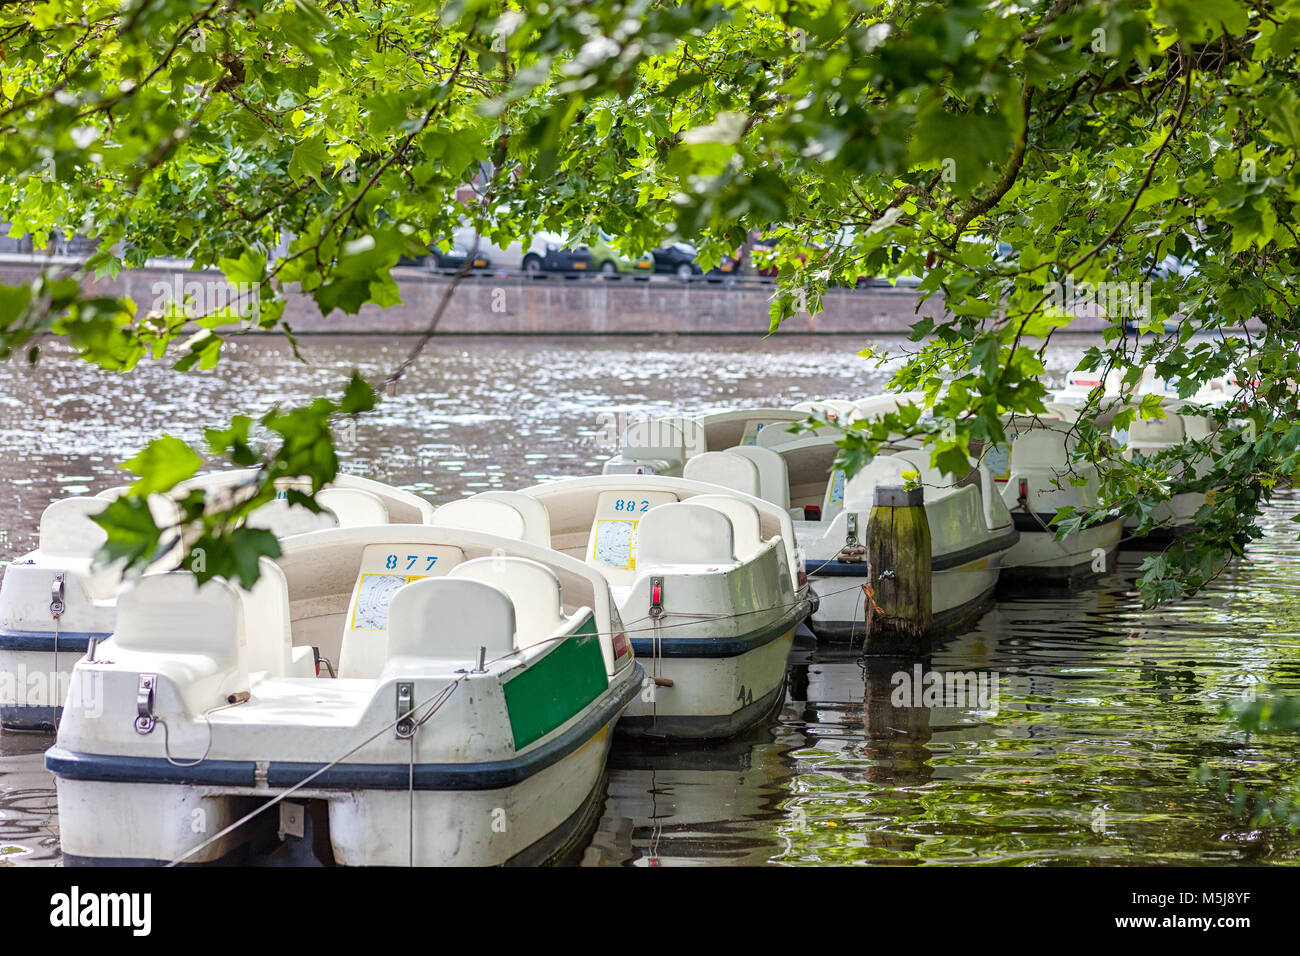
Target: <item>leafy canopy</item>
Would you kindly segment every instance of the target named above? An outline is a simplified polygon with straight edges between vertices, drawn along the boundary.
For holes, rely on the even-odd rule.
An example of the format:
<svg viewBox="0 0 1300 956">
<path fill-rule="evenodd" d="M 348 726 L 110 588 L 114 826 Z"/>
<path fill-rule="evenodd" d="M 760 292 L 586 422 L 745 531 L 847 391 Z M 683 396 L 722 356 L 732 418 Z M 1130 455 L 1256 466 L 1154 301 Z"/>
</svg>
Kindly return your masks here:
<svg viewBox="0 0 1300 956">
<path fill-rule="evenodd" d="M 893 386 L 925 391 L 934 421 L 907 410 L 846 432 L 839 464 L 855 471 L 891 432 L 925 433 L 941 468 L 960 474 L 974 442 L 1002 439 L 1004 414 L 1042 412 L 1044 348 L 1072 319 L 1050 291 L 1067 282 L 1142 293 L 1144 315 L 1118 314 L 1083 368 L 1118 371 L 1131 389 L 1149 364 L 1189 397 L 1207 380 L 1232 376 L 1238 401 L 1215 416 L 1213 439 L 1130 462 L 1109 445 L 1110 424 L 1162 413 L 1139 393 L 1110 408 L 1098 389 L 1081 419 L 1079 454 L 1102 465 L 1101 506 L 1062 518 L 1071 526 L 1122 512 L 1150 522 L 1157 505 L 1182 492 L 1218 489 L 1198 516 L 1205 531 L 1144 564 L 1143 595 L 1154 603 L 1203 585 L 1256 534 L 1254 520 L 1273 489 L 1300 471 L 1296 352 L 1300 4 L 1295 0 L 1064 0 L 919 2 L 562 0 L 547 3 L 120 0 L 51 0 L 0 5 L 0 217 L 43 244 L 56 230 L 96 237 L 99 248 L 78 268 L 51 268 L 28 284 L 0 288 L 0 350 L 38 360 L 43 333 L 63 335 L 88 362 L 126 371 L 145 356 L 211 368 L 226 336 L 251 324 L 284 332 L 285 292 L 300 287 L 326 312 L 398 301 L 392 266 L 469 219 L 499 243 L 547 228 L 585 238 L 601 228 L 634 254 L 673 236 L 699 241 L 706 267 L 759 232 L 779 239 L 771 323 L 819 305 L 825 289 L 863 275 L 913 276 L 948 309 L 942 320 L 920 319 Z M 225 307 L 199 315 L 87 295 L 80 279 L 136 266 L 155 255 L 185 256 L 257 291 L 255 314 Z M 208 450 L 271 475 L 280 459 L 325 482 L 335 474 L 327 409 L 277 412 L 265 447 L 237 419 Z M 199 465 L 166 437 L 134 459 L 138 495 L 166 489 Z M 147 509 L 127 502 L 105 514 L 112 542 L 135 535 L 134 559 L 150 553 Z M 189 518 L 242 555 L 273 553 L 271 540 L 235 548 L 236 521 Z M 1123 319 L 1145 330 L 1171 334 L 1125 337 Z M 1171 254 L 1192 268 L 1164 268 Z"/>
</svg>

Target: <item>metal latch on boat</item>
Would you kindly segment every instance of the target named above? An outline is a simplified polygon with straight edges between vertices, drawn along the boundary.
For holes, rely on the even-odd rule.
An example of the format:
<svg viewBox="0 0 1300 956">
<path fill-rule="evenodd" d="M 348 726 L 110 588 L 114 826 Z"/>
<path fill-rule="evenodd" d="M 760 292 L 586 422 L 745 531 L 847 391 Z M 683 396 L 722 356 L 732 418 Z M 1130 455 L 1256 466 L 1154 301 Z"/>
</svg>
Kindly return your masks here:
<svg viewBox="0 0 1300 956">
<path fill-rule="evenodd" d="M 415 730 L 415 725 L 412 714 L 414 706 L 414 682 L 397 682 L 396 687 L 396 706 L 398 721 L 396 725 L 396 736 L 400 739 L 408 739 L 414 736 Z"/>
<path fill-rule="evenodd" d="M 650 598 L 649 616 L 656 621 L 664 615 L 663 598 L 664 577 L 652 576 L 650 579 Z"/>
<path fill-rule="evenodd" d="M 862 563 L 866 558 L 866 547 L 860 544 L 857 536 L 858 528 L 858 516 L 856 512 L 850 512 L 846 515 L 847 527 L 847 532 L 844 546 L 836 557 L 837 561 L 843 563 Z"/>
<path fill-rule="evenodd" d="M 59 619 L 66 608 L 64 599 L 65 587 L 65 572 L 59 572 L 54 575 L 51 586 L 51 599 L 49 609 L 52 618 Z"/>
<path fill-rule="evenodd" d="M 157 678 L 155 674 L 140 674 L 137 695 L 137 717 L 134 723 L 135 730 L 138 734 L 147 735 L 151 733 L 157 724 L 153 711 L 155 704 L 155 697 Z"/>
</svg>

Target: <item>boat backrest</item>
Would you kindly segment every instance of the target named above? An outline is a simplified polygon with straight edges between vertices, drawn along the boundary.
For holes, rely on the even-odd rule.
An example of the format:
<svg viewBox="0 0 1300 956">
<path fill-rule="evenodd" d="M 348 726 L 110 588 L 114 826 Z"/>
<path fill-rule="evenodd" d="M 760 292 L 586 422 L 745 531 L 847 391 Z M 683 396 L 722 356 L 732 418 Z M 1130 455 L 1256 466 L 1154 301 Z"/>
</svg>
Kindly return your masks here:
<svg viewBox="0 0 1300 956">
<path fill-rule="evenodd" d="M 406 585 L 426 578 L 446 576 L 454 565 L 463 561 L 463 552 L 453 545 L 397 544 L 369 544 L 363 550 L 345 617 L 339 663 L 339 677 L 377 678 L 389 655 L 391 603 L 395 594 Z"/>
<path fill-rule="evenodd" d="M 755 443 L 757 447 L 776 448 L 798 440 L 801 436 L 789 431 L 789 422 L 775 422 L 769 424 L 757 433 Z"/>
<path fill-rule="evenodd" d="M 289 597 L 286 577 L 282 569 L 270 559 L 264 557 L 259 560 L 259 577 L 252 589 L 238 589 L 242 610 L 245 646 L 245 661 L 249 673 L 264 672 L 273 677 L 291 676 L 292 670 L 292 635 Z"/>
<path fill-rule="evenodd" d="M 472 497 L 445 504 L 434 510 L 434 524 L 449 527 L 482 532 L 515 539 L 523 539 L 526 532 L 526 523 L 522 514 L 510 503 Z"/>
<path fill-rule="evenodd" d="M 586 559 L 588 564 L 599 569 L 611 583 L 616 585 L 631 584 L 635 577 L 639 544 L 638 525 L 654 507 L 676 502 L 678 497 L 670 492 L 648 491 L 634 492 L 606 491 L 599 494 L 589 535 Z"/>
<path fill-rule="evenodd" d="M 821 414 L 825 417 L 842 425 L 847 425 L 858 417 L 857 408 L 853 402 L 845 400 L 831 399 L 800 402 L 792 406 L 792 410 L 796 411 Z"/>
<path fill-rule="evenodd" d="M 856 412 L 856 417 L 860 419 L 873 419 L 897 411 L 903 404 L 920 405 L 924 403 L 925 395 L 924 391 L 919 390 L 893 394 L 885 393 L 864 397 L 853 402 Z"/>
<path fill-rule="evenodd" d="M 622 439 L 622 456 L 629 459 L 664 459 L 670 462 L 678 463 L 686 461 L 686 443 L 681 428 L 667 420 L 634 422 L 625 429 Z"/>
<path fill-rule="evenodd" d="M 747 559 L 763 547 L 764 543 L 761 531 L 761 519 L 758 509 L 748 502 L 735 497 L 724 495 L 696 495 L 684 503 L 706 505 L 725 514 L 730 521 L 733 533 L 733 549 L 736 556 L 741 559 Z"/>
<path fill-rule="evenodd" d="M 496 556 L 468 561 L 454 567 L 447 577 L 454 579 L 464 578 L 488 584 L 504 592 L 511 599 L 515 614 L 514 648 L 521 650 L 548 639 L 564 622 L 561 585 L 554 572 L 541 563 L 520 557 Z"/>
<path fill-rule="evenodd" d="M 90 519 L 110 504 L 106 499 L 95 497 L 69 497 L 52 502 L 42 513 L 39 524 L 39 548 L 45 555 L 65 557 L 91 557 L 107 540 L 107 531 Z"/>
<path fill-rule="evenodd" d="M 488 662 L 513 651 L 516 625 L 515 608 L 509 596 L 501 589 L 477 580 L 447 576 L 417 581 L 404 586 L 393 595 L 389 611 L 390 625 L 385 657 L 386 665 L 401 659 L 432 659 L 473 662 L 480 647 L 485 648 Z"/>
<path fill-rule="evenodd" d="M 337 487 L 328 487 L 317 493 L 316 499 L 319 504 L 336 515 L 339 527 L 361 527 L 387 524 L 390 520 L 388 507 L 378 495 L 362 489 Z"/>
<path fill-rule="evenodd" d="M 1128 445 L 1167 446 L 1183 442 L 1187 436 L 1183 417 L 1179 415 L 1169 415 L 1163 419 L 1135 420 L 1128 428 Z"/>
<path fill-rule="evenodd" d="M 790 508 L 788 470 L 785 460 L 782 456 L 768 448 L 749 445 L 730 448 L 728 452 L 745 458 L 752 462 L 757 470 L 759 479 L 759 490 L 757 496 L 786 510 Z"/>
<path fill-rule="evenodd" d="M 759 493 L 760 478 L 757 466 L 746 457 L 724 451 L 702 453 L 688 460 L 684 466 L 682 476 L 687 479 L 711 483 L 757 497 Z"/>
<path fill-rule="evenodd" d="M 706 505 L 689 502 L 678 502 L 660 505 L 651 509 L 640 522 L 637 560 L 643 567 L 679 564 L 730 564 L 735 562 L 734 532 L 730 518 L 721 511 Z"/>
<path fill-rule="evenodd" d="M 240 603 L 235 591 L 229 584 L 213 578 L 201 586 L 188 570 L 141 576 L 119 596 L 118 617 L 114 640 L 121 647 L 139 651 L 206 654 L 220 660 L 232 662 L 238 657 Z"/>
<path fill-rule="evenodd" d="M 707 433 L 704 427 L 697 419 L 679 416 L 671 416 L 653 420 L 651 424 L 662 424 L 677 428 L 681 434 L 686 459 L 708 452 Z"/>
<path fill-rule="evenodd" d="M 306 507 L 279 497 L 256 508 L 248 514 L 244 522 L 246 527 L 270 530 L 277 538 L 341 526 L 339 518 L 331 508 L 315 514 Z"/>
<path fill-rule="evenodd" d="M 471 500 L 498 501 L 507 504 L 519 512 L 525 522 L 523 540 L 546 547 L 551 547 L 551 538 L 549 513 L 545 505 L 535 498 L 515 491 L 492 490 L 475 494 Z"/>
</svg>

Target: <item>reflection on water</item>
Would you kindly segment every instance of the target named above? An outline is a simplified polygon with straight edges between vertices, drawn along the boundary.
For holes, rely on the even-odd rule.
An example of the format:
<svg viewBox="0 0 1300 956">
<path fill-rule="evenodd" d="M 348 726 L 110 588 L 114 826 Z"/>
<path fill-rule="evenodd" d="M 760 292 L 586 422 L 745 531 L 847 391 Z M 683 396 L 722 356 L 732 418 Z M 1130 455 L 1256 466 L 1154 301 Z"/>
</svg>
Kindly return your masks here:
<svg viewBox="0 0 1300 956">
<path fill-rule="evenodd" d="M 1294 780 L 1300 767 L 1292 737 L 1247 738 L 1217 716 L 1221 706 L 1257 681 L 1300 694 L 1300 587 L 1291 571 L 1300 555 L 1289 518 L 1300 511 L 1300 494 L 1287 492 L 1269 515 L 1269 534 L 1201 597 L 1155 613 L 1143 612 L 1132 590 L 1135 562 L 1127 562 L 1093 588 L 1073 594 L 1025 593 L 1005 597 L 969 632 L 945 641 L 922 660 L 861 659 L 860 649 L 818 647 L 809 637 L 795 644 L 787 703 L 772 727 L 714 747 L 614 748 L 604 813 L 582 861 L 594 865 L 663 865 L 863 863 L 1293 863 L 1300 859 L 1300 839 L 1280 831 L 1251 830 L 1187 776 L 1205 761 L 1257 786 Z M 732 339 L 440 339 L 343 451 L 347 470 L 404 485 L 441 502 L 484 487 L 514 487 L 548 476 L 591 473 L 611 451 L 608 412 L 615 408 L 696 411 L 741 402 L 786 403 L 807 397 L 869 392 L 886 378 L 852 354 L 864 343 L 846 339 Z M 71 362 L 0 366 L 0 535 L 0 551 L 9 557 L 33 546 L 36 517 L 51 498 L 118 484 L 114 465 L 163 430 L 197 442 L 204 426 L 337 387 L 351 367 L 379 381 L 401 360 L 410 340 L 317 338 L 302 343 L 311 365 L 296 364 L 278 342 L 240 342 L 213 373 L 177 375 L 153 366 L 122 377 L 96 373 Z M 39 759 L 48 737 L 0 736 L 0 863 L 47 863 L 57 859 L 53 786 Z M 919 673 L 997 675 L 996 700 L 899 699 L 899 671 L 909 675 Z M 1058 377 L 1089 342 L 1078 339 L 1048 355 Z"/>
</svg>

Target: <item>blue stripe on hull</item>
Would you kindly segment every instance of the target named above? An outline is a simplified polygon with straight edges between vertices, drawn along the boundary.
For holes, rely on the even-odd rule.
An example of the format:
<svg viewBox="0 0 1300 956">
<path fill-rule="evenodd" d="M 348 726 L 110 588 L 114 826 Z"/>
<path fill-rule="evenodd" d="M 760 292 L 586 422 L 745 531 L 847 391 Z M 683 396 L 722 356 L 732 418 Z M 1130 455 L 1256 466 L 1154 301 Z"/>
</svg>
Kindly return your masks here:
<svg viewBox="0 0 1300 956">
<path fill-rule="evenodd" d="M 63 631 L 57 637 L 53 631 L 41 631 L 0 628 L 0 651 L 50 652 L 85 654 L 91 639 L 103 641 L 112 636 L 107 632 L 85 632 Z"/>
<path fill-rule="evenodd" d="M 601 728 L 615 718 L 641 688 L 644 672 L 637 662 L 624 682 L 566 732 L 537 748 L 508 760 L 459 764 L 415 764 L 414 785 L 415 790 L 494 790 L 518 784 L 584 746 Z M 162 758 L 76 753 L 57 746 L 46 752 L 45 767 L 61 779 L 206 786 L 254 787 L 255 762 L 250 760 L 206 760 L 192 767 L 176 766 Z M 366 790 L 406 790 L 410 786 L 411 772 L 409 764 L 365 764 L 343 763 L 324 771 L 308 785 L 314 789 Z M 271 788 L 286 788 L 299 783 L 324 767 L 324 763 L 271 761 L 266 776 Z"/>
</svg>

